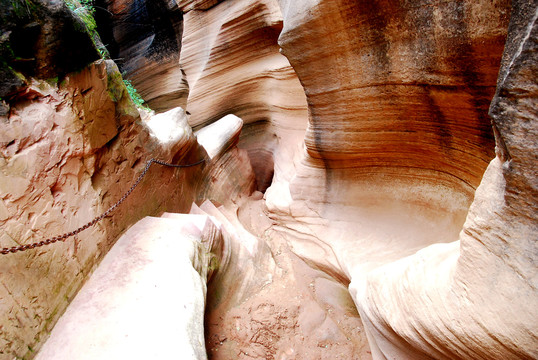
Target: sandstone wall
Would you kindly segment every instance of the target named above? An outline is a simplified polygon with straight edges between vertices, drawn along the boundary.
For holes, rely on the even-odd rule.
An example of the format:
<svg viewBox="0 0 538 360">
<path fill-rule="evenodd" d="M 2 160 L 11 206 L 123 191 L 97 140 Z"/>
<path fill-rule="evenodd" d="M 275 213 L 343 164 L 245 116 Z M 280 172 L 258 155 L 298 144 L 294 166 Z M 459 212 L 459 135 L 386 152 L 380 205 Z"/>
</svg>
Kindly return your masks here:
<svg viewBox="0 0 538 360">
<path fill-rule="evenodd" d="M 300 161 L 287 198 L 267 195 L 269 209 L 286 223 L 287 232 L 302 239 L 294 242 L 295 251 L 313 260 L 323 259 L 320 265 L 329 270 L 349 275 L 354 268 L 367 270 L 385 262 L 409 255 L 431 243 L 455 241 L 463 223 L 475 190 L 488 163 L 494 155 L 493 131 L 487 113 L 490 100 L 493 96 L 508 24 L 510 5 L 507 1 L 392 2 L 388 1 L 319 1 L 297 2 L 282 0 L 280 4 L 284 20 L 279 42 L 304 87 L 309 109 L 309 123 L 305 138 L 307 155 Z"/>
<path fill-rule="evenodd" d="M 458 242 L 441 246 L 431 246 L 406 259 L 381 267 L 365 277 L 358 273 L 351 286 L 362 317 L 370 333 L 370 343 L 377 359 L 395 358 L 402 359 L 434 358 L 439 359 L 533 359 L 537 357 L 538 321 L 537 278 L 536 257 L 538 253 L 536 216 L 538 193 L 535 156 L 537 140 L 536 104 L 538 86 L 534 75 L 537 70 L 537 27 L 538 8 L 527 3 L 515 1 L 513 7 L 513 12 L 497 90 L 490 112 L 496 129 L 497 156 L 489 165 L 477 191 Z"/>
<path fill-rule="evenodd" d="M 351 289 L 367 329 L 374 359 L 465 358 L 535 358 L 533 347 L 536 342 L 535 265 L 535 222 L 536 187 L 525 174 L 535 173 L 536 161 L 523 154 L 533 153 L 535 114 L 530 110 L 535 102 L 535 81 L 528 78 L 536 61 L 533 38 L 536 4 L 473 1 L 415 2 L 280 1 L 284 20 L 279 42 L 305 89 L 309 108 L 309 125 L 305 138 L 307 152 L 291 185 L 291 195 L 286 203 L 267 195 L 268 206 L 283 227 L 295 252 L 328 272 L 352 279 Z M 494 93 L 507 31 L 509 46 L 499 80 L 498 99 L 492 109 L 495 122 L 493 131 L 487 111 Z M 499 159 L 493 160 L 482 180 L 482 174 L 493 155 L 495 130 Z M 520 155 L 511 159 L 508 141 Z M 514 11 L 513 24 L 508 28 L 509 12 Z M 476 200 L 468 212 L 474 194 Z"/>
<path fill-rule="evenodd" d="M 293 70 L 285 57 L 280 54 L 277 40 L 283 23 L 278 5 L 274 0 L 251 1 L 232 0 L 221 2 L 206 10 L 202 5 L 193 4 L 186 8 L 184 19 L 184 29 L 181 52 L 181 64 L 185 71 L 190 88 L 187 110 L 190 114 L 189 121 L 195 130 L 213 122 L 228 114 L 233 114 L 243 119 L 244 123 L 238 147 L 247 150 L 256 175 L 259 190 L 264 191 L 272 183 L 274 171 L 275 182 L 288 182 L 294 174 L 291 159 L 300 151 L 306 126 L 306 104 L 303 90 Z"/>
<path fill-rule="evenodd" d="M 126 79 L 130 80 L 151 109 L 157 112 L 163 112 L 178 106 L 185 108 L 189 89 L 184 73 L 179 64 L 179 51 L 181 47 L 182 25 L 182 13 L 174 3 L 162 0 L 156 1 L 122 1 L 102 0 L 96 2 L 96 20 L 98 24 L 100 34 L 110 53 L 112 59 L 116 61 Z"/>
<path fill-rule="evenodd" d="M 40 241 L 72 230 L 88 222 L 106 210 L 128 190 L 151 156 L 168 161 L 194 161 L 197 155 L 191 151 L 195 140 L 183 114 L 183 125 L 180 136 L 170 143 L 162 143 L 141 120 L 127 93 L 116 66 L 111 62 L 100 61 L 78 72 L 67 75 L 59 86 L 38 80 L 26 79 L 32 84 L 9 101 L 9 113 L 2 117 L 0 137 L 0 243 L 3 248 Z M 200 168 L 177 170 L 153 165 L 145 178 L 129 198 L 111 215 L 73 239 L 46 247 L 2 256 L 0 265 L 0 359 L 31 358 L 92 269 L 127 227 L 148 214 L 156 214 L 165 210 L 188 210 L 194 197 L 194 185 Z"/>
<path fill-rule="evenodd" d="M 469 200 L 493 154 L 493 135 L 487 112 L 495 87 L 510 12 L 509 1 L 422 1 L 404 2 L 382 1 L 319 1 L 299 2 L 282 0 L 281 5 L 284 16 L 284 28 L 278 42 L 297 73 L 306 93 L 310 112 L 309 127 L 305 140 L 309 156 L 321 167 L 328 169 L 320 184 L 332 201 L 346 202 L 346 195 L 336 189 L 345 178 L 355 182 L 369 176 L 380 182 L 387 178 L 392 187 L 395 180 L 414 183 L 421 182 L 466 192 Z M 354 191 L 354 184 L 345 184 L 346 190 Z"/>
<path fill-rule="evenodd" d="M 144 2 L 128 3 L 120 1 L 108 1 L 102 5 L 111 13 L 107 16 L 102 15 L 101 28 L 106 33 L 104 42 L 112 44 L 112 57 L 117 58 L 120 67 L 132 81 L 150 107 L 158 112 L 178 106 L 186 107 L 191 125 L 196 129 L 214 122 L 228 114 L 233 114 L 245 120 L 239 147 L 248 151 L 249 157 L 254 169 L 259 189 L 263 191 L 272 183 L 275 167 L 277 182 L 287 183 L 295 172 L 288 159 L 300 151 L 306 126 L 306 104 L 304 92 L 293 70 L 285 57 L 280 54 L 277 41 L 282 25 L 282 16 L 277 2 L 273 0 L 255 1 L 234 1 L 212 1 Z M 107 29 L 107 23 L 112 23 L 111 29 Z"/>
</svg>

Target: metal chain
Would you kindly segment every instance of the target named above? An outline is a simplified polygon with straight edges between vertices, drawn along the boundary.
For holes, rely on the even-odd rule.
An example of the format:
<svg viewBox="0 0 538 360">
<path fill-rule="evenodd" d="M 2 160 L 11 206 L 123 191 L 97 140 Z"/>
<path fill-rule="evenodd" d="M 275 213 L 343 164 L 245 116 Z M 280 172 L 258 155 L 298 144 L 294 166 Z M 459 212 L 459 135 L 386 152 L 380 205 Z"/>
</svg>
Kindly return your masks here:
<svg viewBox="0 0 538 360">
<path fill-rule="evenodd" d="M 84 230 L 94 225 L 114 211 L 133 191 L 139 184 L 146 174 L 153 163 L 169 167 L 180 168 L 190 167 L 198 165 L 205 161 L 204 159 L 194 163 L 185 165 L 167 163 L 163 161 L 152 158 L 146 163 L 145 168 L 128 191 L 113 205 L 103 213 L 87 223 L 73 231 L 69 232 L 41 241 L 30 244 L 16 246 L 9 248 L 3 248 L 0 250 L 0 254 L 4 255 L 36 248 L 55 243 L 59 241 L 64 241 L 69 238 L 78 234 Z"/>
</svg>

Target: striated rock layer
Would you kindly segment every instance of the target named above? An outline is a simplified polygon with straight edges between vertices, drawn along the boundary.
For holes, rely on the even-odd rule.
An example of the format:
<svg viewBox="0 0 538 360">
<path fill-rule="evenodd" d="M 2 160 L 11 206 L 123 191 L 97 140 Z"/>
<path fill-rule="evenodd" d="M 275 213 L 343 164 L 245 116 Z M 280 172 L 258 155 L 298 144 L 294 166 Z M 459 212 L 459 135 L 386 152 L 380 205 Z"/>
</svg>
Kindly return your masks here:
<svg viewBox="0 0 538 360">
<path fill-rule="evenodd" d="M 179 64 L 179 51 L 181 47 L 182 23 L 182 14 L 180 10 L 169 2 L 163 0 L 153 1 L 137 1 L 97 0 L 96 5 L 96 18 L 101 36 L 109 51 L 111 56 L 118 64 L 125 78 L 129 79 L 150 108 L 157 112 L 162 112 L 178 106 L 185 108 L 189 89 L 182 69 Z"/>
<path fill-rule="evenodd" d="M 376 359 L 420 359 L 425 358 L 448 359 L 535 359 L 538 355 L 538 271 L 536 266 L 537 246 L 538 181 L 536 177 L 538 129 L 535 110 L 538 91 L 536 80 L 538 45 L 538 9 L 523 2 L 515 2 L 497 91 L 490 110 L 496 131 L 497 156 L 489 165 L 477 191 L 458 242 L 428 247 L 412 256 L 379 268 L 364 277 L 354 277 L 351 286 L 360 312 L 369 332 L 371 347 L 377 352 Z"/>
<path fill-rule="evenodd" d="M 295 172 L 290 161 L 301 147 L 306 126 L 306 104 L 303 90 L 293 70 L 285 57 L 280 54 L 277 39 L 283 24 L 278 4 L 273 0 L 247 1 L 234 0 L 221 2 L 206 10 L 201 4 L 192 4 L 192 9 L 184 14 L 184 29 L 181 52 L 181 64 L 185 71 L 190 88 L 187 109 L 190 114 L 189 123 L 196 129 L 214 122 L 227 114 L 233 114 L 243 119 L 244 123 L 238 147 L 247 150 L 256 175 L 258 189 L 263 192 L 274 181 L 288 182 Z"/>
<path fill-rule="evenodd" d="M 281 5 L 284 16 L 284 29 L 278 41 L 305 88 L 310 113 L 309 126 L 305 139 L 308 153 L 316 165 L 328 170 L 322 185 L 330 201 L 346 202 L 345 195 L 338 192 L 340 180 L 349 182 L 375 176 L 375 181 L 400 179 L 405 182 L 421 182 L 457 189 L 471 196 L 493 154 L 493 136 L 487 111 L 495 86 L 510 10 L 508 1 L 422 1 L 396 3 L 387 1 L 332 1 L 298 2 L 282 0 Z M 354 184 L 346 184 L 346 189 L 353 190 Z"/>
<path fill-rule="evenodd" d="M 306 90 L 310 118 L 305 140 L 307 154 L 297 172 L 287 204 L 269 189 L 266 195 L 269 207 L 296 251 L 317 266 L 351 280 L 350 289 L 367 330 L 374 359 L 450 359 L 535 358 L 537 341 L 536 302 L 536 159 L 535 154 L 536 96 L 536 48 L 536 4 L 481 1 L 417 2 L 410 3 L 323 1 L 305 2 L 280 1 L 285 24 L 278 40 Z M 491 114 L 494 119 L 494 132 L 486 112 L 494 92 L 507 30 L 509 37 Z M 493 133 L 495 132 L 498 154 L 481 177 L 493 154 Z M 510 29 L 507 22 L 512 11 Z"/>
<path fill-rule="evenodd" d="M 305 139 L 306 154 L 295 164 L 296 172 L 288 187 L 270 187 L 266 194 L 268 208 L 290 238 L 294 251 L 324 269 L 348 280 L 355 271 L 365 272 L 380 265 L 412 254 L 429 244 L 456 240 L 483 172 L 493 156 L 493 133 L 487 111 L 494 90 L 507 29 L 510 7 L 507 1 L 406 2 L 397 4 L 383 1 L 331 1 L 297 2 L 279 1 L 283 16 L 283 29 L 279 37 L 279 43 L 298 76 L 306 94 L 309 111 L 309 121 Z"/>
</svg>

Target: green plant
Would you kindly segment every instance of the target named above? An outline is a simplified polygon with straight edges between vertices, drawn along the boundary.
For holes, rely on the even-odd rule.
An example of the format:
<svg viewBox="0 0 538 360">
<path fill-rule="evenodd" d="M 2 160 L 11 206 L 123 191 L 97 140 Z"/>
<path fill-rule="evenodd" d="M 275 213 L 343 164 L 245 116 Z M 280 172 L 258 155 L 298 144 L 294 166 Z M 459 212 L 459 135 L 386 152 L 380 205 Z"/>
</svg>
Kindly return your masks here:
<svg viewBox="0 0 538 360">
<path fill-rule="evenodd" d="M 103 59 L 109 58 L 109 52 L 103 44 L 97 31 L 97 25 L 93 16 L 95 12 L 95 9 L 93 5 L 93 0 L 64 0 L 67 6 L 84 24 L 88 33 L 90 34 L 97 50 Z M 123 81 L 131 98 L 137 107 L 152 111 L 147 105 L 144 105 L 145 101 L 138 93 L 136 89 L 129 80 L 123 80 Z"/>
<path fill-rule="evenodd" d="M 95 20 L 93 16 L 95 12 L 95 9 L 93 5 L 93 0 L 63 0 L 67 6 L 83 23 L 87 31 L 90 35 L 96 48 L 103 59 L 109 58 L 109 52 L 103 44 L 97 31 L 97 25 Z"/>
<path fill-rule="evenodd" d="M 138 93 L 136 89 L 129 80 L 123 79 L 123 81 L 131 98 L 137 107 L 139 107 L 148 110 L 152 110 L 146 105 L 144 105 L 145 102 L 143 98 Z"/>
<path fill-rule="evenodd" d="M 32 16 L 32 13 L 36 11 L 39 7 L 37 4 L 30 0 L 13 0 L 12 2 L 11 0 L 12 10 L 14 15 L 19 18 L 28 18 Z M 4 15 L 6 14 L 1 14 Z"/>
<path fill-rule="evenodd" d="M 93 17 L 95 10 L 92 3 L 92 0 L 64 0 L 69 9 L 82 20 L 85 25 L 88 32 L 93 36 L 96 31 L 97 26 L 94 18 Z"/>
</svg>

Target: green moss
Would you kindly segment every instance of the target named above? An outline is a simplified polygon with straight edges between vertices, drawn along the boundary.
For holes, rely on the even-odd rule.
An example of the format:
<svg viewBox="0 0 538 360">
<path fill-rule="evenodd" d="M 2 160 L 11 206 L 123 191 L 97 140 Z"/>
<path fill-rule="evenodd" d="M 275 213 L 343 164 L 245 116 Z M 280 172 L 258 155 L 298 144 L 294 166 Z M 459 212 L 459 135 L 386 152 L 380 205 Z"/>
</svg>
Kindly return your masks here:
<svg viewBox="0 0 538 360">
<path fill-rule="evenodd" d="M 53 78 L 46 79 L 46 81 L 48 84 L 53 86 L 57 84 L 59 80 L 58 76 L 57 76 Z"/>
<path fill-rule="evenodd" d="M 109 95 L 114 102 L 119 102 L 123 98 L 125 89 L 125 85 L 122 78 L 121 74 L 117 71 L 108 71 L 108 75 L 107 79 L 108 83 L 108 91 Z"/>
<path fill-rule="evenodd" d="M 91 0 L 64 0 L 67 6 L 75 15 L 82 20 L 85 25 L 88 32 L 92 35 L 96 30 L 97 26 L 93 15 L 95 11 L 92 4 Z"/>
<path fill-rule="evenodd" d="M 25 18 L 32 17 L 32 14 L 36 13 L 39 9 L 39 4 L 38 4 L 31 0 L 12 0 L 12 10 L 15 17 L 20 18 Z"/>
<path fill-rule="evenodd" d="M 86 30 L 91 36 L 95 46 L 103 59 L 108 59 L 110 55 L 107 49 L 102 43 L 97 30 L 97 25 L 93 16 L 95 10 L 92 4 L 92 0 L 64 0 L 69 9 L 85 24 Z M 152 110 L 146 105 L 144 100 L 137 91 L 130 81 L 123 79 L 119 73 L 108 74 L 108 91 L 113 101 L 118 102 L 123 98 L 125 89 L 137 107 L 150 111 Z M 123 82 L 123 86 L 119 85 Z"/>
<path fill-rule="evenodd" d="M 218 269 L 220 265 L 219 260 L 215 254 L 211 253 L 209 253 L 210 259 L 208 267 L 208 271 L 212 273 L 216 272 Z"/>
</svg>

